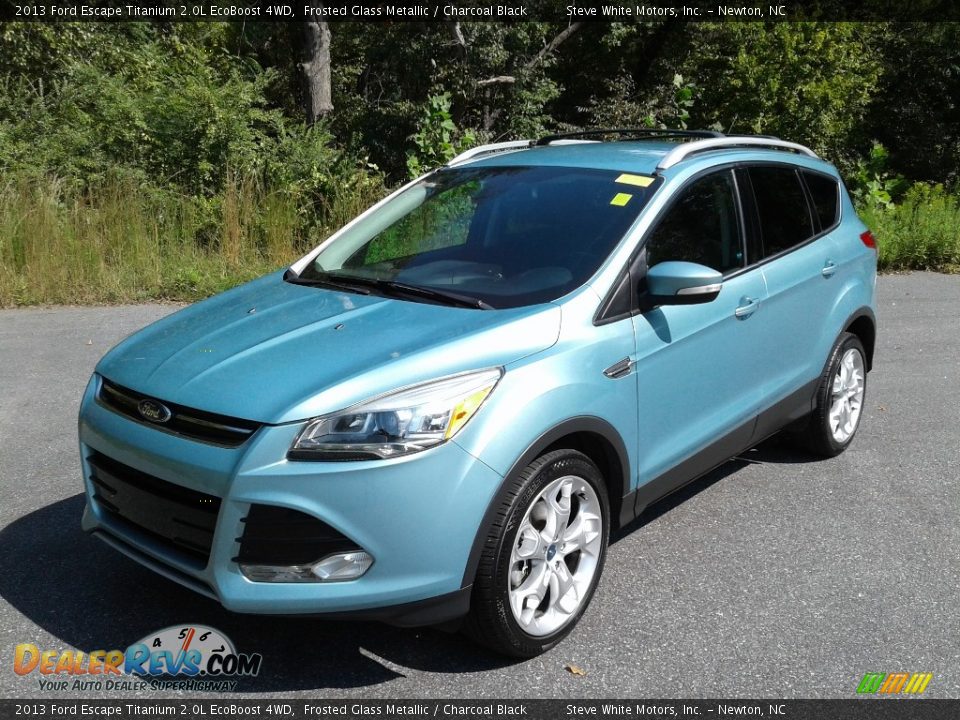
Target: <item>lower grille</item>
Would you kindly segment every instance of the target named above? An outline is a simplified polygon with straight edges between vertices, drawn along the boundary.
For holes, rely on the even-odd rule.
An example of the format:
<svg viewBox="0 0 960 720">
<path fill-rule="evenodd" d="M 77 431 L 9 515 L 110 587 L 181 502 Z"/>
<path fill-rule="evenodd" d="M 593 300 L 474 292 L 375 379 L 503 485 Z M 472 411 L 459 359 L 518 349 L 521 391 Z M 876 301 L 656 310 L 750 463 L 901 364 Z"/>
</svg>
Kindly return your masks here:
<svg viewBox="0 0 960 720">
<path fill-rule="evenodd" d="M 87 457 L 92 471 L 90 479 L 94 486 L 94 499 L 115 521 L 133 527 L 193 560 L 206 564 L 209 556 L 221 500 L 217 497 L 174 484 L 134 469 L 96 452 Z"/>
<path fill-rule="evenodd" d="M 287 566 L 313 563 L 330 554 L 361 549 L 357 544 L 330 526 L 315 517 L 296 510 L 274 506 L 254 504 L 244 521 L 244 535 L 239 539 L 241 546 L 239 555 L 234 561 L 246 564 Z"/>
</svg>

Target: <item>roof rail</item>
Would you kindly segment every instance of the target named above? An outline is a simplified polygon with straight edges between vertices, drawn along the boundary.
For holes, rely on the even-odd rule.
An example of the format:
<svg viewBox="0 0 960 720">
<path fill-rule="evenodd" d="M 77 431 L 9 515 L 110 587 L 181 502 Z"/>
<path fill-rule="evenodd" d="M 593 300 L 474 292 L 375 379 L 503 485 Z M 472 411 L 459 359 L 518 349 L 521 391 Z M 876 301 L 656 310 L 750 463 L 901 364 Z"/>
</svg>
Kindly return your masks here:
<svg viewBox="0 0 960 720">
<path fill-rule="evenodd" d="M 699 138 L 721 138 L 723 134 L 715 131 L 705 130 L 664 129 L 650 128 L 616 128 L 578 131 L 544 136 L 535 141 L 535 145 L 541 146 L 573 138 L 585 138 L 609 135 L 625 136 L 621 139 L 650 139 L 682 137 Z"/>
<path fill-rule="evenodd" d="M 567 144 L 597 142 L 595 138 L 607 135 L 619 135 L 625 140 L 646 139 L 691 138 L 691 142 L 679 144 L 667 153 L 659 162 L 656 170 L 665 170 L 695 154 L 723 148 L 751 147 L 791 151 L 814 158 L 819 157 L 808 147 L 771 136 L 755 135 L 725 135 L 714 130 L 638 129 L 610 129 L 590 130 L 545 136 L 536 140 L 524 139 L 481 145 L 462 152 L 446 164 L 451 167 L 486 156 L 553 144 Z"/>
<path fill-rule="evenodd" d="M 516 140 L 482 145 L 466 150 L 455 157 L 447 163 L 448 167 L 455 166 L 470 160 L 476 159 L 482 156 L 487 155 L 510 151 L 514 151 L 531 147 L 535 141 L 530 139 L 524 140 Z"/>
<path fill-rule="evenodd" d="M 657 165 L 657 170 L 664 170 L 673 166 L 692 155 L 716 149 L 743 147 L 753 147 L 791 151 L 814 158 L 818 157 L 811 149 L 805 146 L 771 137 L 759 136 L 745 136 L 731 135 L 699 140 L 679 145 L 666 154 Z"/>
</svg>

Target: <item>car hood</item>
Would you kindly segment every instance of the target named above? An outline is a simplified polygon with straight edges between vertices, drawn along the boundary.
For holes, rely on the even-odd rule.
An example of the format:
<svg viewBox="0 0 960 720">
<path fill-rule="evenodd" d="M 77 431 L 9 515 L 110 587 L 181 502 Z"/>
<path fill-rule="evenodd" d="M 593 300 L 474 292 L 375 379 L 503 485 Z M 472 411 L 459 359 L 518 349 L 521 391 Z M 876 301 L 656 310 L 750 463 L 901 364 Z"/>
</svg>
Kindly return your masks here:
<svg viewBox="0 0 960 720">
<path fill-rule="evenodd" d="M 551 304 L 503 310 L 482 311 L 361 295 L 283 282 L 282 273 L 275 273 L 181 310 L 128 337 L 108 353 L 97 366 L 98 373 L 116 383 L 158 399 L 212 412 L 266 423 L 290 422 L 328 413 L 394 389 L 459 372 L 503 365 L 553 345 L 560 332 L 560 307 Z"/>
</svg>

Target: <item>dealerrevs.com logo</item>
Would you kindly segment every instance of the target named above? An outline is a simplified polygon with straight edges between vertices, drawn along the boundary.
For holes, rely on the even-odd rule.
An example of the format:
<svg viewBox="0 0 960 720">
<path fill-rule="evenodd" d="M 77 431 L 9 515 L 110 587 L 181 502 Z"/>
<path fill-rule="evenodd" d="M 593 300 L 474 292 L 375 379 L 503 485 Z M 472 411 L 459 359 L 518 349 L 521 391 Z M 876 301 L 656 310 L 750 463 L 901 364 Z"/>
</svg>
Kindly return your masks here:
<svg viewBox="0 0 960 720">
<path fill-rule="evenodd" d="M 217 629 L 200 625 L 180 625 L 169 627 L 147 636 L 123 650 L 64 651 L 42 650 L 35 644 L 23 643 L 15 646 L 14 671 L 21 676 L 36 675 L 41 690 L 58 691 L 97 690 L 136 690 L 148 687 L 167 689 L 232 691 L 241 677 L 253 677 L 259 674 L 263 656 L 258 653 L 239 653 L 229 638 Z"/>
</svg>

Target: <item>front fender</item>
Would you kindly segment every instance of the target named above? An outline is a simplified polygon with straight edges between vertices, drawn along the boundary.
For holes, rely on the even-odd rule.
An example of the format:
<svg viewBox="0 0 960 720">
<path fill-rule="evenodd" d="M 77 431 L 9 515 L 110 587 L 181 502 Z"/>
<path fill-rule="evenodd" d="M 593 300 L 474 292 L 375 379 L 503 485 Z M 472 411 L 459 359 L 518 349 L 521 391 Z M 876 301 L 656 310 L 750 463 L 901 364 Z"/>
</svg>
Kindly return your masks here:
<svg viewBox="0 0 960 720">
<path fill-rule="evenodd" d="M 612 510 L 620 508 L 622 498 L 633 493 L 637 476 L 637 377 L 634 372 L 616 379 L 606 377 L 602 371 L 632 353 L 633 338 L 614 327 L 623 323 L 614 323 L 590 330 L 607 338 L 600 343 L 584 343 L 582 337 L 559 343 L 547 353 L 509 365 L 500 384 L 476 417 L 454 441 L 503 477 L 503 482 L 490 499 L 465 569 L 464 586 L 472 583 L 487 534 L 512 479 L 548 448 L 570 435 L 597 439 L 596 447 L 604 453 L 609 476 L 607 480 Z"/>
</svg>

